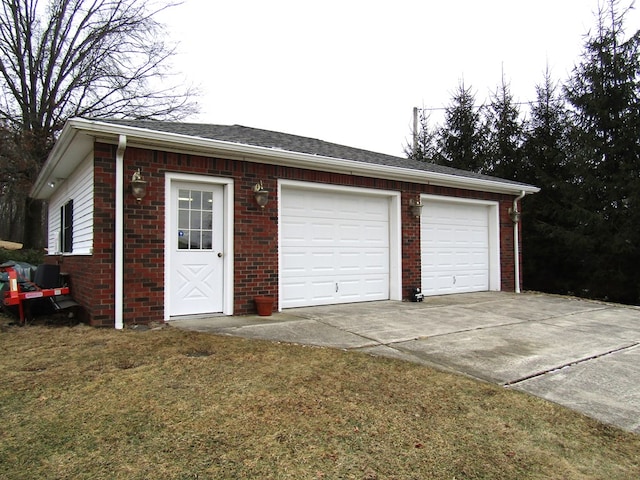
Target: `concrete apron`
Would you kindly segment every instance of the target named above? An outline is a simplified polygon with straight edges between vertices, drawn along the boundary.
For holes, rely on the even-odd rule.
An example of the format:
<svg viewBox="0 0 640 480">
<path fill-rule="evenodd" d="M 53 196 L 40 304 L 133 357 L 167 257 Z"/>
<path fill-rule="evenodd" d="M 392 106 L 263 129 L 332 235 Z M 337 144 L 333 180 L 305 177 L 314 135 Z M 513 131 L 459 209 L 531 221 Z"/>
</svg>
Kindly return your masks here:
<svg viewBox="0 0 640 480">
<path fill-rule="evenodd" d="M 290 309 L 269 317 L 250 316 L 194 318 L 176 320 L 170 323 L 177 328 L 252 338 L 363 351 L 375 355 L 397 358 L 467 375 L 535 395 L 560 404 L 596 419 L 636 433 L 640 432 L 640 308 L 551 295 L 527 293 L 482 292 L 427 298 L 421 303 L 387 301 Z"/>
</svg>

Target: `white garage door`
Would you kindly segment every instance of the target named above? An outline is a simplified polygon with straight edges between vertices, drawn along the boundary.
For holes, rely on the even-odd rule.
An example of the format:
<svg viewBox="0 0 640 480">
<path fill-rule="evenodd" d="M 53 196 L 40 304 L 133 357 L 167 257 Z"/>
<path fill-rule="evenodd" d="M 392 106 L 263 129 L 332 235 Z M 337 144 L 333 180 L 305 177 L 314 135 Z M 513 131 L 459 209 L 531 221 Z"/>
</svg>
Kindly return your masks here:
<svg viewBox="0 0 640 480">
<path fill-rule="evenodd" d="M 282 308 L 357 302 L 389 299 L 389 198 L 384 196 L 372 196 L 333 191 L 307 190 L 289 187 L 283 188 L 281 194 L 281 290 L 280 299 Z"/>
<path fill-rule="evenodd" d="M 482 291 L 489 290 L 489 237 L 489 206 L 481 204 L 429 201 L 425 201 L 421 219 L 422 290 L 425 295 L 436 295 Z"/>
</svg>

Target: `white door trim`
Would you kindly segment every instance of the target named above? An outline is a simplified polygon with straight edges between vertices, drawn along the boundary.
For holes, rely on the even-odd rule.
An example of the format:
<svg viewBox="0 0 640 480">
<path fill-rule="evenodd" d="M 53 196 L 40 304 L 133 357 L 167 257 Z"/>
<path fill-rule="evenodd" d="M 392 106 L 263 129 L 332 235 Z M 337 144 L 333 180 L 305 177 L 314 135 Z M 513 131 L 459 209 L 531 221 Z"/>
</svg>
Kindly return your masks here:
<svg viewBox="0 0 640 480">
<path fill-rule="evenodd" d="M 282 189 L 289 187 L 300 188 L 330 192 L 343 192 L 375 196 L 388 197 L 390 201 L 389 214 L 389 299 L 402 301 L 402 250 L 401 227 L 401 193 L 397 191 L 392 191 L 370 188 L 346 186 L 280 179 L 278 183 L 278 198 L 282 199 Z M 278 203 L 278 250 L 282 253 L 282 202 Z M 282 277 L 280 274 L 278 290 L 281 297 L 283 290 Z M 278 265 L 278 271 L 282 272 L 282 256 L 279 254 Z M 279 311 L 283 311 L 279 301 Z"/>
<path fill-rule="evenodd" d="M 224 216 L 223 234 L 225 249 L 223 253 L 223 276 L 224 288 L 222 313 L 226 315 L 233 315 L 234 281 L 234 207 L 233 179 L 227 178 L 202 175 L 167 172 L 165 176 L 165 245 L 164 268 L 165 287 L 164 296 L 164 321 L 171 321 L 169 282 L 167 281 L 170 276 L 170 249 L 168 243 L 172 233 L 170 229 L 171 199 L 171 187 L 173 182 L 187 182 L 223 186 Z"/>
<path fill-rule="evenodd" d="M 422 205 L 431 201 L 431 202 L 483 205 L 489 207 L 488 223 L 489 241 L 489 291 L 501 291 L 500 243 L 499 201 L 495 201 L 472 199 L 444 196 L 427 194 L 420 195 Z"/>
</svg>

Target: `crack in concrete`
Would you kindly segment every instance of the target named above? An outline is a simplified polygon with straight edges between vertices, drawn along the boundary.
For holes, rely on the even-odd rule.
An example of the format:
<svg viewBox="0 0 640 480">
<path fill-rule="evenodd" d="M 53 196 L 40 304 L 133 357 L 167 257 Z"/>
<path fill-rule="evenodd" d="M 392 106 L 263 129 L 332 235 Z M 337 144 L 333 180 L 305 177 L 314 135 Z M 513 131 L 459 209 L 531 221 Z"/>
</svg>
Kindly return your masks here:
<svg viewBox="0 0 640 480">
<path fill-rule="evenodd" d="M 584 363 L 593 360 L 638 347 L 640 343 L 633 343 L 633 344 L 625 346 L 588 357 L 580 359 L 555 367 L 514 380 L 502 384 L 502 386 L 507 388 L 532 379 L 541 377 L 547 374 Z"/>
</svg>

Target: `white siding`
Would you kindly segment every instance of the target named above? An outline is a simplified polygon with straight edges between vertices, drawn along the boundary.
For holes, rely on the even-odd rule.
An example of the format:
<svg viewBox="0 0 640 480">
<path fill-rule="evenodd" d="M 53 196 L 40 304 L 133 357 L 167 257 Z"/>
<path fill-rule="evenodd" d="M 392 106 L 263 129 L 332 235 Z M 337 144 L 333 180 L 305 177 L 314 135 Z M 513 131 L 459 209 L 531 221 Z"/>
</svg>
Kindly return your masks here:
<svg viewBox="0 0 640 480">
<path fill-rule="evenodd" d="M 93 212 L 94 208 L 93 199 L 93 157 L 91 153 L 66 180 L 60 180 L 55 192 L 49 200 L 48 217 L 48 250 L 50 254 L 60 252 L 60 230 L 61 226 L 60 207 L 69 201 L 73 200 L 73 254 L 91 254 L 93 245 Z"/>
</svg>

